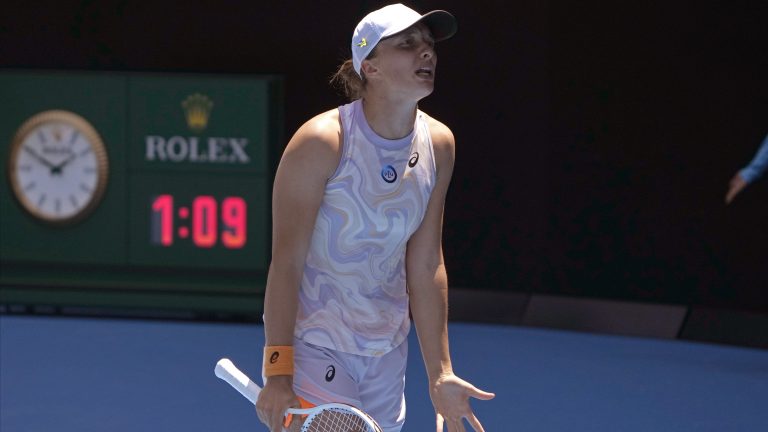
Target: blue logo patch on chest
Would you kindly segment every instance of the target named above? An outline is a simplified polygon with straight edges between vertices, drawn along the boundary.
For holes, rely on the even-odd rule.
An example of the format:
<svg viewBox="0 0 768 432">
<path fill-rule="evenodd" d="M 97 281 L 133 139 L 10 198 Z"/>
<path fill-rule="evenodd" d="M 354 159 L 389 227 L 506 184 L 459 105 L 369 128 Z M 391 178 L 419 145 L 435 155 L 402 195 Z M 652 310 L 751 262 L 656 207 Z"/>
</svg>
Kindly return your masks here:
<svg viewBox="0 0 768 432">
<path fill-rule="evenodd" d="M 388 182 L 386 183 L 391 183 L 395 182 L 397 178 L 397 174 L 394 168 L 390 165 L 386 165 L 386 166 L 382 168 L 381 175 L 384 181 Z"/>
</svg>

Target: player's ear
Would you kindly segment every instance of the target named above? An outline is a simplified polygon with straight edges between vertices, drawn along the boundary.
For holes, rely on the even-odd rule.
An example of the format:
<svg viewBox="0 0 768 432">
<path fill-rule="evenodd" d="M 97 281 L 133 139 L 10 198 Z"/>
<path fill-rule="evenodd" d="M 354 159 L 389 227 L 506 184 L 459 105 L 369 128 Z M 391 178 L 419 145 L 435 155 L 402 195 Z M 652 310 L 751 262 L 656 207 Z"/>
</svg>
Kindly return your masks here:
<svg viewBox="0 0 768 432">
<path fill-rule="evenodd" d="M 367 59 L 362 61 L 361 66 L 361 70 L 364 76 L 368 79 L 375 78 L 379 71 L 374 61 Z"/>
</svg>

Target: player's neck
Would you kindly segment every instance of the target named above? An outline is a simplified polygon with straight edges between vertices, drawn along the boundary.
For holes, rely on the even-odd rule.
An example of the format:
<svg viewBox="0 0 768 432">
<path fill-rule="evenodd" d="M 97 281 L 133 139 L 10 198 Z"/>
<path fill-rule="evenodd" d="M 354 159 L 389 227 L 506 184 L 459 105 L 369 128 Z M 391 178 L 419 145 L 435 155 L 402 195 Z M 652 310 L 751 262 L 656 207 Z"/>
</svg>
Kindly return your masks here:
<svg viewBox="0 0 768 432">
<path fill-rule="evenodd" d="M 381 97 L 375 95 L 366 95 L 362 100 L 362 104 L 363 112 L 368 123 L 372 130 L 385 139 L 400 139 L 410 134 L 413 129 L 417 107 L 417 103 L 413 101 L 404 102 L 400 100 L 394 100 L 390 98 Z"/>
</svg>

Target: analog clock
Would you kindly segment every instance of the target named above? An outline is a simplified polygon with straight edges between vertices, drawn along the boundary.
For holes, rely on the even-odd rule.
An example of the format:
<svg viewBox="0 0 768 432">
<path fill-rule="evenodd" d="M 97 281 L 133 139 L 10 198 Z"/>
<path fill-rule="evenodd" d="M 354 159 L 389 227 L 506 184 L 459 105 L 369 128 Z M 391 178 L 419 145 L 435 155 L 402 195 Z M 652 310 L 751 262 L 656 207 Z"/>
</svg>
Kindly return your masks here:
<svg viewBox="0 0 768 432">
<path fill-rule="evenodd" d="M 95 128 L 83 117 L 69 111 L 53 110 L 39 113 L 31 117 L 20 126 L 11 143 L 8 171 L 12 192 L 22 207 L 33 217 L 41 221 L 56 225 L 67 225 L 79 222 L 96 208 L 104 194 L 108 177 L 108 160 L 104 143 Z"/>
</svg>

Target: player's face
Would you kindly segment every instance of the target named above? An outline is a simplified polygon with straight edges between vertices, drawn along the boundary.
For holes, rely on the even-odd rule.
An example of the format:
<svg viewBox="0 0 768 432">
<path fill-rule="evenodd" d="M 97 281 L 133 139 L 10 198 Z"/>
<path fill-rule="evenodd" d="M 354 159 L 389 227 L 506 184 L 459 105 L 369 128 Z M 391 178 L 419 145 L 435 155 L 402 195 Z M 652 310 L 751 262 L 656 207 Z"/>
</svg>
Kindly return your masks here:
<svg viewBox="0 0 768 432">
<path fill-rule="evenodd" d="M 422 98 L 430 94 L 434 88 L 434 83 L 437 59 L 434 47 L 434 39 L 429 30 L 424 24 L 419 23 L 393 36 L 380 41 L 376 48 L 377 52 L 376 56 L 371 60 L 379 72 L 378 78 L 391 90 Z"/>
</svg>

